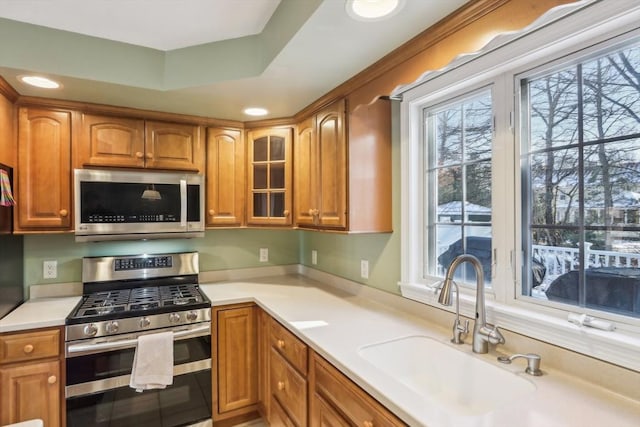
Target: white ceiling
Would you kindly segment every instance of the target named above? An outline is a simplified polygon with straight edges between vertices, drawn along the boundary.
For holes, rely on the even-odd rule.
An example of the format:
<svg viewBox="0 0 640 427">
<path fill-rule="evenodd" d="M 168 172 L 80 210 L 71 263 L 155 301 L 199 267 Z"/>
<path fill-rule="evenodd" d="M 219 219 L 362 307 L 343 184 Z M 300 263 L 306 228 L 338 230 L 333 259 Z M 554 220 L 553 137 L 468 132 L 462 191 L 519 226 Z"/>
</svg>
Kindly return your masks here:
<svg viewBox="0 0 640 427">
<path fill-rule="evenodd" d="M 345 13 L 345 0 L 0 0 L 0 73 L 21 95 L 50 97 L 236 120 L 251 120 L 241 112 L 247 106 L 261 106 L 270 110 L 269 118 L 291 116 L 464 4 L 467 0 L 406 0 L 401 11 L 387 20 L 367 23 L 353 20 Z M 17 80 L 17 76 L 28 72 L 42 74 L 61 80 L 63 89 L 49 92 L 28 87 Z"/>
</svg>

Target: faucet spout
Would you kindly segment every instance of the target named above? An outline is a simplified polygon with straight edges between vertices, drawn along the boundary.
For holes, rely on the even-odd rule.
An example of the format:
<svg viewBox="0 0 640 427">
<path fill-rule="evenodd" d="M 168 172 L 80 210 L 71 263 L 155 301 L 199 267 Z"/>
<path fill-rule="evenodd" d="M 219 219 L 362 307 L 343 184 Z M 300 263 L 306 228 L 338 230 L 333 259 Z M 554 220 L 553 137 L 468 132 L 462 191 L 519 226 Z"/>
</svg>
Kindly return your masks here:
<svg viewBox="0 0 640 427">
<path fill-rule="evenodd" d="M 455 271 L 459 265 L 465 262 L 469 262 L 474 268 L 476 275 L 476 289 L 475 322 L 473 332 L 472 350 L 476 353 L 488 353 L 488 344 L 502 344 L 506 341 L 497 326 L 493 327 L 487 324 L 486 319 L 486 314 L 484 280 L 484 275 L 481 262 L 475 256 L 468 254 L 463 254 L 456 257 L 448 267 L 438 301 L 444 305 L 450 305 L 451 293 L 451 288 Z"/>
</svg>

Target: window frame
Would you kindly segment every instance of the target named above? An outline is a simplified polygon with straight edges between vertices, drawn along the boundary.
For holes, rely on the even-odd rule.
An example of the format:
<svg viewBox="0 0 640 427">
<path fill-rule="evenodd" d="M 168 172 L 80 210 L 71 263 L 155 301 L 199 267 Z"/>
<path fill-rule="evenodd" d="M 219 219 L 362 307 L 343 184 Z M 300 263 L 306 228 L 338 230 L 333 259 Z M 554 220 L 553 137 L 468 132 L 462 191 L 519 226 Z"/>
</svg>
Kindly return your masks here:
<svg viewBox="0 0 640 427">
<path fill-rule="evenodd" d="M 491 85 L 494 115 L 494 139 L 492 163 L 511 173 L 492 173 L 492 223 L 507 231 L 493 233 L 493 287 L 486 290 L 487 318 L 489 322 L 531 337 L 636 370 L 640 370 L 640 319 L 614 315 L 606 317 L 618 320 L 616 331 L 606 331 L 574 325 L 566 320 L 569 313 L 596 314 L 599 318 L 604 313 L 576 307 L 572 310 L 566 305 L 546 301 L 542 303 L 534 298 L 522 295 L 522 254 L 520 144 L 520 77 L 542 67 L 588 55 L 590 51 L 601 50 L 604 43 L 616 44 L 640 35 L 640 6 L 631 0 L 622 0 L 618 2 L 585 2 L 563 10 L 566 14 L 549 22 L 543 17 L 530 27 L 502 42 L 490 42 L 484 50 L 454 62 L 441 71 L 425 74 L 419 82 L 399 91 L 401 98 L 401 292 L 403 296 L 443 309 L 452 310 L 437 303 L 434 287 L 440 279 L 422 274 L 426 259 L 425 216 L 422 209 L 426 196 L 424 173 L 426 169 L 424 147 L 426 138 L 423 117 L 423 108 L 448 101 Z M 475 289 L 461 285 L 460 308 L 462 314 L 473 318 L 475 311 Z M 549 17 L 558 12 L 557 8 L 549 12 Z M 593 16 L 601 17 L 595 22 Z"/>
</svg>

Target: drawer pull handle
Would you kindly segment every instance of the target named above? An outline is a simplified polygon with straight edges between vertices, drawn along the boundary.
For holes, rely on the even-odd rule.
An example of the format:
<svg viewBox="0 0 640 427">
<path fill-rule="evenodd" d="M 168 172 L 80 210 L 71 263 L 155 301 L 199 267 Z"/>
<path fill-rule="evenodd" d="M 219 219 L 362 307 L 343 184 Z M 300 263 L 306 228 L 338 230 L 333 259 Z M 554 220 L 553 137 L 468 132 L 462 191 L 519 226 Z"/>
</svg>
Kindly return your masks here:
<svg viewBox="0 0 640 427">
<path fill-rule="evenodd" d="M 25 354 L 29 354 L 33 352 L 34 348 L 34 346 L 32 344 L 28 344 L 24 346 L 23 350 Z"/>
<path fill-rule="evenodd" d="M 68 211 L 66 209 L 62 209 L 59 211 L 59 215 L 62 217 L 67 217 L 68 215 Z"/>
<path fill-rule="evenodd" d="M 153 159 L 153 153 L 146 153 L 145 157 L 150 160 Z"/>
<path fill-rule="evenodd" d="M 277 385 L 277 389 L 280 391 L 283 391 L 285 388 L 285 383 L 282 381 L 278 381 Z"/>
<path fill-rule="evenodd" d="M 136 152 L 135 154 L 136 158 L 141 159 L 144 157 L 143 153 L 141 152 Z"/>
<path fill-rule="evenodd" d="M 48 383 L 51 384 L 55 384 L 57 381 L 57 377 L 54 375 L 52 375 L 48 377 Z"/>
<path fill-rule="evenodd" d="M 374 425 L 373 421 L 366 420 L 368 421 L 364 421 L 362 425 L 364 426 L 362 427 L 374 427 Z"/>
<path fill-rule="evenodd" d="M 212 216 L 216 215 L 215 214 L 215 210 L 211 209 L 209 211 L 209 215 Z"/>
<path fill-rule="evenodd" d="M 279 349 L 283 349 L 285 346 L 285 341 L 283 340 L 278 340 L 277 342 L 277 346 Z"/>
</svg>

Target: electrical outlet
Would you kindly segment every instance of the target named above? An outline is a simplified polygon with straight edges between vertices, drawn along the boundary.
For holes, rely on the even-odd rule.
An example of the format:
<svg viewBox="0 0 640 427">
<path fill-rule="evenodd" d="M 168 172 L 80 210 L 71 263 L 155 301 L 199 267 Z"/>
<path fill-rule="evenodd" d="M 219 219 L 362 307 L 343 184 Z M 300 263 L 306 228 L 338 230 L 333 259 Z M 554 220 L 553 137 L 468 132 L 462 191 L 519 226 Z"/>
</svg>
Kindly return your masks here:
<svg viewBox="0 0 640 427">
<path fill-rule="evenodd" d="M 312 265 L 317 265 L 317 250 L 312 250 L 311 253 L 311 261 Z"/>
<path fill-rule="evenodd" d="M 260 248 L 259 255 L 259 262 L 268 262 L 268 248 Z"/>
<path fill-rule="evenodd" d="M 361 266 L 360 264 L 361 274 L 361 278 L 366 279 L 370 278 L 369 277 L 369 265 L 368 260 L 361 260 Z"/>
<path fill-rule="evenodd" d="M 44 261 L 43 264 L 43 278 L 48 279 L 52 279 L 57 278 L 57 263 L 56 259 L 51 261 Z"/>
</svg>

